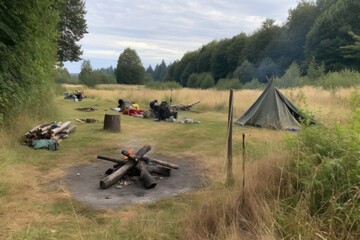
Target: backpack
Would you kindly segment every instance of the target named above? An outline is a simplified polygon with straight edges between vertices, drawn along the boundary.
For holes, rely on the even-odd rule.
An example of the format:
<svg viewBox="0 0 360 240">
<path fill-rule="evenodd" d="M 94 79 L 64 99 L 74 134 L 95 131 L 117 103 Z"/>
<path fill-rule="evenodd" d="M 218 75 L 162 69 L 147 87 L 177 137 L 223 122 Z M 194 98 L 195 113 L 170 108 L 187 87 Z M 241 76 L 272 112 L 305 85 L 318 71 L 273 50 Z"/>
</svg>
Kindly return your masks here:
<svg viewBox="0 0 360 240">
<path fill-rule="evenodd" d="M 171 115 L 170 109 L 168 103 L 164 101 L 162 102 L 161 103 L 159 107 L 159 118 L 160 120 L 164 120 L 170 117 Z"/>
</svg>

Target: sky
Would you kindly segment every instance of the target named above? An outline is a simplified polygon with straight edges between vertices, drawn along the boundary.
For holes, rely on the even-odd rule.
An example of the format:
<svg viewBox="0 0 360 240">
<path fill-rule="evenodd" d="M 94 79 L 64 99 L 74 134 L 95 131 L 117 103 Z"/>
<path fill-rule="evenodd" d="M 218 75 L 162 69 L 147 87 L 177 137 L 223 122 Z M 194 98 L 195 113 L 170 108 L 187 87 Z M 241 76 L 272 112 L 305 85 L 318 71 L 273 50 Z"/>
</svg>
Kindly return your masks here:
<svg viewBox="0 0 360 240">
<path fill-rule="evenodd" d="M 83 60 L 89 60 L 93 69 L 106 68 L 111 66 L 116 67 L 119 56 L 128 47 L 136 51 L 145 69 L 151 65 L 153 69 L 164 60 L 167 66 L 176 60 L 180 60 L 186 52 L 194 51 L 214 40 L 219 40 L 232 37 L 241 33 L 251 34 L 258 29 L 266 18 L 274 19 L 278 25 L 286 22 L 289 9 L 295 8 L 299 0 L 131 0 L 86 0 L 85 8 L 87 12 L 85 17 L 87 22 L 88 32 L 80 42 L 83 51 L 82 60 L 78 62 L 65 62 L 65 66 L 70 73 L 79 73 Z"/>
</svg>

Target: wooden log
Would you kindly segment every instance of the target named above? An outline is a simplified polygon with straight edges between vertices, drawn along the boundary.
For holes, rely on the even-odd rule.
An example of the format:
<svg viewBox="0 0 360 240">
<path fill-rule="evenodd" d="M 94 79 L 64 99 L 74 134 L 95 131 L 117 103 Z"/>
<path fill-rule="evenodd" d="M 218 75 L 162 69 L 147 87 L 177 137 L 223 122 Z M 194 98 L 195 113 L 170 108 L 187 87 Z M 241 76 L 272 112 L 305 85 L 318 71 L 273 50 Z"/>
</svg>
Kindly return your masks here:
<svg viewBox="0 0 360 240">
<path fill-rule="evenodd" d="M 179 169 L 179 166 L 174 164 L 170 163 L 157 159 L 146 157 L 141 158 L 145 161 L 147 161 L 155 163 L 169 168 L 176 169 L 176 170 Z"/>
<path fill-rule="evenodd" d="M 113 167 L 109 169 L 104 173 L 108 175 L 112 173 L 117 169 L 124 165 L 124 164 L 128 161 L 119 159 L 103 156 L 97 156 L 98 159 L 104 160 L 116 163 Z M 147 165 L 147 168 L 150 173 L 153 173 L 168 177 L 169 175 L 170 177 L 171 169 L 169 168 L 163 167 L 155 165 Z M 141 158 L 144 159 L 144 158 L 145 157 Z"/>
<path fill-rule="evenodd" d="M 48 126 L 43 127 L 38 130 L 42 133 L 40 134 L 44 134 L 47 133 L 50 129 L 52 125 L 48 125 Z"/>
<path fill-rule="evenodd" d="M 69 127 L 71 123 L 72 122 L 68 121 L 64 123 L 60 126 L 60 127 L 52 129 L 51 132 L 51 133 L 56 135 L 58 133 Z"/>
<path fill-rule="evenodd" d="M 157 159 L 146 157 L 145 156 L 140 159 L 143 160 L 146 162 L 152 162 L 169 168 L 174 169 L 179 169 L 179 166 L 174 164 L 170 163 Z M 113 158 L 102 156 L 97 156 L 98 159 L 110 161 L 116 163 L 124 164 L 124 160 Z M 129 154 L 124 155 L 128 157 L 131 155 Z M 126 153 L 125 149 L 124 152 Z"/>
<path fill-rule="evenodd" d="M 127 161 L 119 159 L 111 158 L 112 157 L 101 156 L 97 156 L 98 159 L 109 161 L 119 164 L 125 164 Z"/>
<path fill-rule="evenodd" d="M 111 174 L 107 176 L 100 181 L 100 187 L 101 189 L 105 189 L 109 187 L 115 183 L 127 174 L 130 169 L 134 167 L 137 163 L 138 162 L 134 159 L 139 159 L 145 155 L 152 148 L 148 145 L 145 145 L 134 154 L 136 155 L 132 155 L 128 154 L 132 157 L 129 157 L 126 163 Z"/>
<path fill-rule="evenodd" d="M 74 132 L 76 128 L 76 125 L 73 125 L 69 126 L 66 130 L 65 128 L 62 132 L 61 130 L 61 133 L 65 133 L 68 134 Z"/>
<path fill-rule="evenodd" d="M 113 115 L 105 114 L 104 118 L 104 122 L 103 129 L 106 130 L 113 132 L 120 132 L 121 130 L 120 119 L 120 115 Z"/>
<path fill-rule="evenodd" d="M 69 135 L 65 134 L 60 134 L 56 135 L 55 136 L 53 135 L 50 139 L 55 141 L 59 143 L 62 142 L 59 140 L 65 139 L 69 137 Z"/>
<path fill-rule="evenodd" d="M 38 125 L 34 127 L 25 134 L 26 137 L 31 137 L 32 136 L 34 132 L 38 130 L 38 128 L 41 128 L 42 124 Z"/>
<path fill-rule="evenodd" d="M 139 178 L 143 183 L 146 189 L 150 189 L 155 187 L 157 184 L 155 179 L 150 173 L 144 161 L 143 160 L 139 160 L 136 166 L 136 170 L 137 168 L 140 172 L 140 176 Z"/>
<path fill-rule="evenodd" d="M 170 168 L 161 167 L 159 166 L 155 166 L 147 165 L 147 170 L 151 173 L 153 173 L 168 177 L 170 176 L 171 170 Z"/>
<path fill-rule="evenodd" d="M 137 162 L 130 160 L 125 164 L 109 175 L 104 178 L 100 181 L 100 187 L 101 189 L 105 189 L 109 187 L 118 181 L 126 175 L 130 169 L 134 167 L 137 164 L 135 163 Z"/>
<path fill-rule="evenodd" d="M 146 153 L 151 149 L 151 146 L 149 145 L 145 145 L 143 148 L 138 151 L 138 153 L 141 152 L 141 154 L 138 154 L 132 155 L 125 150 L 124 149 L 121 153 L 126 156 L 127 156 L 129 160 L 133 160 L 137 162 L 136 167 L 140 172 L 140 179 L 143 183 L 145 187 L 145 188 L 149 189 L 155 187 L 156 185 L 156 181 L 155 179 L 149 172 L 144 161 L 142 160 L 141 160 Z"/>
<path fill-rule="evenodd" d="M 123 149 L 121 153 L 129 158 L 134 159 L 132 160 L 138 161 L 142 158 L 143 158 L 145 154 L 151 150 L 151 146 L 149 145 L 145 145 L 140 149 L 139 149 L 135 155 L 131 155 L 128 151 L 124 150 Z"/>
</svg>

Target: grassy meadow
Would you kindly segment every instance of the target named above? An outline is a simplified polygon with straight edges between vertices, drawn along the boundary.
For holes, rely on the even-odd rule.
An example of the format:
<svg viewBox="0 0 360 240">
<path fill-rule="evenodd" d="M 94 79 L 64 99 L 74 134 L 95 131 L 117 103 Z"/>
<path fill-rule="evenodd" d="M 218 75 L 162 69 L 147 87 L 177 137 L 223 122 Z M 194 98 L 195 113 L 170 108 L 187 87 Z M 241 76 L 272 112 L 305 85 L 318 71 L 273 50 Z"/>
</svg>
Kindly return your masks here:
<svg viewBox="0 0 360 240">
<path fill-rule="evenodd" d="M 31 128 L 40 123 L 22 116 L 17 120 L 12 129 L 0 129 L 0 239 L 217 239 L 329 239 L 316 220 L 303 215 L 299 216 L 302 212 L 294 212 L 293 221 L 285 222 L 292 218 L 284 215 L 285 210 L 278 203 L 284 195 L 289 179 L 286 168 L 289 159 L 297 157 L 286 148 L 290 139 L 295 138 L 298 132 L 277 131 L 233 125 L 234 172 L 235 183 L 232 188 L 224 188 L 224 169 L 226 157 L 226 148 L 228 91 L 184 89 L 170 90 L 149 90 L 141 86 L 101 85 L 92 90 L 80 85 L 63 85 L 64 91 L 83 90 L 87 98 L 80 102 L 63 99 L 62 94 L 56 97 L 57 113 L 49 121 L 70 121 L 78 126 L 76 131 L 60 144 L 60 151 L 34 150 L 20 144 L 23 136 Z M 194 165 L 203 166 L 203 177 L 207 184 L 205 188 L 155 203 L 132 206 L 122 206 L 115 210 L 96 210 L 72 198 L 63 180 L 68 168 L 78 164 L 96 162 L 96 155 L 119 156 L 123 146 L 138 148 L 149 143 L 152 147 L 151 152 L 174 157 L 192 157 Z M 301 109 L 314 115 L 315 119 L 326 126 L 349 123 L 351 119 L 351 107 L 349 103 L 351 94 L 359 89 L 324 90 L 320 88 L 306 87 L 282 90 L 283 94 Z M 169 100 L 171 95 L 174 104 L 189 104 L 202 101 L 189 112 L 179 112 L 179 119 L 186 117 L 200 121 L 200 124 L 187 125 L 176 123 L 160 122 L 121 115 L 121 133 L 110 133 L 102 131 L 104 114 L 116 113 L 109 108 L 116 107 L 118 98 L 128 98 L 139 103 L 142 109 L 148 109 L 148 104 L 152 99 Z M 237 90 L 234 95 L 234 120 L 240 117 L 261 94 L 262 90 Z M 246 135 L 246 156 L 245 189 L 242 190 L 242 133 Z M 75 118 L 94 118 L 100 122 L 92 124 L 76 123 Z M 74 108 L 91 107 L 98 109 L 94 112 L 79 112 Z"/>
</svg>

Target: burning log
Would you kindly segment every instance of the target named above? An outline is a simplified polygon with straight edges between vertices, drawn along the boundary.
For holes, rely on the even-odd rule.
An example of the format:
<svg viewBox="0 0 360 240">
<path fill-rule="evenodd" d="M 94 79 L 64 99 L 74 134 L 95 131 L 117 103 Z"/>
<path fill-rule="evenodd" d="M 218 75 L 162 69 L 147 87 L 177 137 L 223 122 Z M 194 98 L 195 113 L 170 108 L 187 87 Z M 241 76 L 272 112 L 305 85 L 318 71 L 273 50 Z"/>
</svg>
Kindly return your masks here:
<svg viewBox="0 0 360 240">
<path fill-rule="evenodd" d="M 119 159 L 103 156 L 97 156 L 98 159 L 109 161 L 116 163 L 113 167 L 115 169 L 108 169 L 106 172 L 107 175 L 111 174 L 113 172 L 117 169 L 124 165 L 127 161 Z M 168 177 L 169 176 L 170 176 L 171 169 L 163 167 L 152 165 L 147 165 L 147 170 L 151 173 L 153 173 Z M 144 159 L 145 157 L 141 158 Z M 139 175 L 138 173 L 137 175 Z"/>
<path fill-rule="evenodd" d="M 124 149 L 120 152 L 127 158 L 123 159 L 119 159 L 110 157 L 102 156 L 97 156 L 98 159 L 104 160 L 116 163 L 113 167 L 109 169 L 105 172 L 108 176 L 104 177 L 100 182 L 100 188 L 105 189 L 109 187 L 127 175 L 130 176 L 139 176 L 139 178 L 147 189 L 155 187 L 157 183 L 156 182 L 155 177 L 151 174 L 156 174 L 168 177 L 171 173 L 171 169 L 179 169 L 179 166 L 171 163 L 156 159 L 143 156 L 152 148 L 148 145 L 144 145 L 134 156 L 131 152 L 132 150 L 131 148 L 130 153 Z"/>
<path fill-rule="evenodd" d="M 179 166 L 168 162 L 157 159 L 146 157 L 145 156 L 140 159 L 146 162 L 150 162 L 158 164 L 172 169 L 179 169 Z M 97 156 L 98 160 L 99 159 L 105 160 L 120 164 L 124 164 L 125 162 L 126 161 L 114 158 L 102 156 Z"/>
<path fill-rule="evenodd" d="M 130 161 L 133 160 L 137 162 L 136 167 L 136 169 L 140 171 L 140 179 L 143 183 L 145 187 L 145 188 L 149 189 L 155 187 L 156 185 L 156 181 L 154 177 L 150 174 L 143 160 L 140 159 L 147 153 L 140 155 L 135 154 L 134 156 L 127 152 L 128 151 L 123 150 L 121 153 L 126 156 L 127 156 Z M 148 145 L 149 148 L 151 149 L 152 148 Z"/>
<path fill-rule="evenodd" d="M 100 188 L 105 189 L 109 187 L 115 183 L 127 174 L 130 169 L 131 169 L 138 164 L 138 160 L 142 158 L 146 153 L 150 151 L 151 147 L 152 146 L 146 145 L 145 145 L 134 154 L 136 155 L 130 155 L 128 152 L 124 151 L 123 152 L 129 154 L 128 159 L 125 164 L 109 175 L 104 178 L 100 181 Z"/>
<path fill-rule="evenodd" d="M 171 173 L 171 169 L 163 167 L 157 166 L 146 165 L 148 171 L 152 174 L 157 174 L 162 176 L 169 177 Z M 113 166 L 114 167 L 107 170 L 106 170 L 105 174 L 108 175 L 112 174 L 115 171 L 122 166 L 124 165 L 122 164 L 117 164 Z M 135 169 L 133 169 L 137 171 L 132 171 L 131 174 L 133 176 L 139 176 L 140 174 L 140 172 Z M 129 174 L 130 176 L 130 173 Z"/>
</svg>

